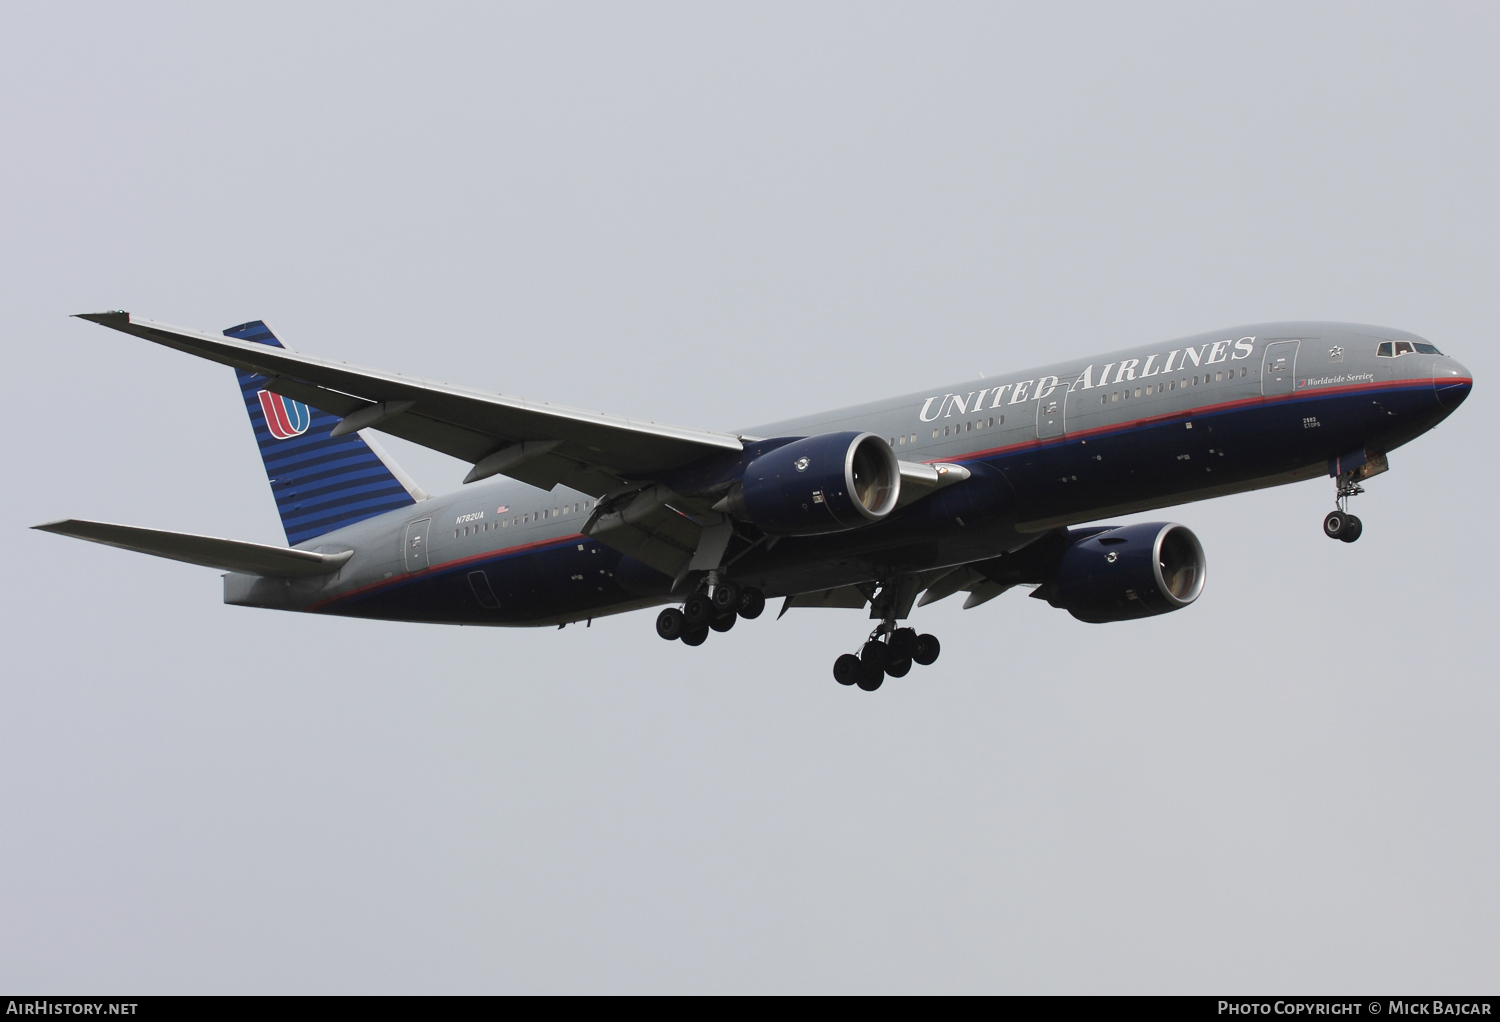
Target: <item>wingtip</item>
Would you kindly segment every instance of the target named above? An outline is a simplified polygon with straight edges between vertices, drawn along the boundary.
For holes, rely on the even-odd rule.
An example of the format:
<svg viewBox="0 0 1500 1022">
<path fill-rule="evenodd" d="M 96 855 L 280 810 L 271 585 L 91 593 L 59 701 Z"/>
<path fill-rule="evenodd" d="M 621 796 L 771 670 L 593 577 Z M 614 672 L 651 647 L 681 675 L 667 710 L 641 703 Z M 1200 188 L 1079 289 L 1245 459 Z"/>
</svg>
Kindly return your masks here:
<svg viewBox="0 0 1500 1022">
<path fill-rule="evenodd" d="M 128 325 L 130 321 L 130 314 L 122 309 L 103 312 L 74 314 L 72 318 L 80 318 L 97 324 L 116 327 Z"/>
</svg>

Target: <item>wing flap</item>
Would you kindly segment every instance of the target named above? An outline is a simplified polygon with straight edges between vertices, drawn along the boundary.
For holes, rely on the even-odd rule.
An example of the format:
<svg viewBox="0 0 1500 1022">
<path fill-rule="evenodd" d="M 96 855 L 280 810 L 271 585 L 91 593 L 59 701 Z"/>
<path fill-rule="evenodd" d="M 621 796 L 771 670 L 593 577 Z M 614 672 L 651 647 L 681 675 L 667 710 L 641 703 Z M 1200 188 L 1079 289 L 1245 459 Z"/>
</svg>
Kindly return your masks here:
<svg viewBox="0 0 1500 1022">
<path fill-rule="evenodd" d="M 204 536 L 82 520 L 62 520 L 32 527 L 38 530 L 155 556 L 238 573 L 281 578 L 301 578 L 332 574 L 354 555 L 352 550 L 331 554 Z"/>
<path fill-rule="evenodd" d="M 663 487 L 657 486 L 625 498 L 617 505 L 604 505 L 583 528 L 583 533 L 610 547 L 628 555 L 675 579 L 689 566 L 702 534 L 702 527 L 668 505 L 664 500 L 671 495 Z"/>
</svg>

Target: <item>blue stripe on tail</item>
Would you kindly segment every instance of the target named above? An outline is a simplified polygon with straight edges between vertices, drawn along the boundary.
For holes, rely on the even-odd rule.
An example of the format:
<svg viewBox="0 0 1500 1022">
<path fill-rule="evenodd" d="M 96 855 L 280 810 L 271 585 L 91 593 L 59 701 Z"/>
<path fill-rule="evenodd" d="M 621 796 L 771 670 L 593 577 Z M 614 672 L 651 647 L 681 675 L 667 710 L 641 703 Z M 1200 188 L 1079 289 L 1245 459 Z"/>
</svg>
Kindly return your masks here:
<svg viewBox="0 0 1500 1022">
<path fill-rule="evenodd" d="M 237 376 L 289 544 L 296 545 L 347 525 L 416 503 L 413 496 L 357 432 L 333 439 L 329 434 L 340 418 L 265 389 L 266 377 L 237 370 Z M 222 331 L 230 338 L 283 347 L 263 321 L 253 321 Z"/>
</svg>

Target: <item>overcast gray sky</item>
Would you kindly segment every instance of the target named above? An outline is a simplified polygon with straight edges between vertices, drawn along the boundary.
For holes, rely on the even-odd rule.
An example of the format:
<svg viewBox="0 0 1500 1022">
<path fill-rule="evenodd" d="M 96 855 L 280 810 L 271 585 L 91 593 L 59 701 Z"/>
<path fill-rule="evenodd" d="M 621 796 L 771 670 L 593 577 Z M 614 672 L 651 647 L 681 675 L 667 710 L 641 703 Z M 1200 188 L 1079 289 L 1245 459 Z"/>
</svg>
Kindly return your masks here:
<svg viewBox="0 0 1500 1022">
<path fill-rule="evenodd" d="M 928 991 L 1060 992 L 1495 991 L 1500 974 L 1500 781 L 1494 456 L 1500 226 L 1500 9 L 1492 4 L 977 4 L 99 5 L 6 3 L 0 11 L 0 319 L 6 346 L 4 529 L 16 548 L 5 586 L 0 694 L 0 988 L 83 992 Z M 945 643 L 940 662 L 869 695 L 835 685 L 828 668 L 870 625 L 848 610 L 770 614 L 694 649 L 656 639 L 648 612 L 563 630 L 489 630 L 359 622 L 223 607 L 217 573 L 24 530 L 70 515 L 278 543 L 284 540 L 230 371 L 66 317 L 110 307 L 205 330 L 266 317 L 291 347 L 376 367 L 686 425 L 728 429 L 1088 353 L 1269 319 L 1329 317 L 1420 332 L 1475 370 L 1475 396 L 1440 428 L 1399 451 L 1357 504 L 1365 536 L 1353 547 L 1320 537 L 1333 486 L 1324 480 L 1139 517 L 1187 522 L 1206 544 L 1210 583 L 1195 607 L 1151 621 L 1091 627 L 1016 592 L 965 613 L 957 597 L 914 616 Z M 389 446 L 429 491 L 455 489 L 467 466 L 395 441 Z"/>
</svg>

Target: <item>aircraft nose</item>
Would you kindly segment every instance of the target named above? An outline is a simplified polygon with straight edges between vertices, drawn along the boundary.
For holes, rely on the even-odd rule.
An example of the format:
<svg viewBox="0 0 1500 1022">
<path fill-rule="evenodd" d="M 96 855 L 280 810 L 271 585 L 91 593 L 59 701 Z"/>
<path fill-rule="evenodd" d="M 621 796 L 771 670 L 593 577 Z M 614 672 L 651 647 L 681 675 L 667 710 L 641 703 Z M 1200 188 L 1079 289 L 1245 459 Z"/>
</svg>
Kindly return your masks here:
<svg viewBox="0 0 1500 1022">
<path fill-rule="evenodd" d="M 1434 386 L 1438 403 L 1449 410 L 1455 408 L 1466 399 L 1472 387 L 1472 375 L 1468 369 L 1451 359 L 1444 357 L 1437 360 L 1434 366 Z"/>
</svg>

